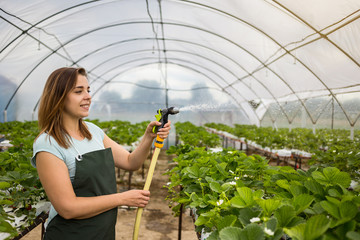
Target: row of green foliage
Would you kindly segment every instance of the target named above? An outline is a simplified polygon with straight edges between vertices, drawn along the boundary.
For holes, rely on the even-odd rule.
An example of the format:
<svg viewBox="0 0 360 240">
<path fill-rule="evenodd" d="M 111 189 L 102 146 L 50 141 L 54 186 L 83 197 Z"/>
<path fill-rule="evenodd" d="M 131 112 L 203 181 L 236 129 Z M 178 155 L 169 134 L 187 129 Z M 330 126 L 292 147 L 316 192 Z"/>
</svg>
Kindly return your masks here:
<svg viewBox="0 0 360 240">
<path fill-rule="evenodd" d="M 4 211 L 4 207 L 11 207 L 16 216 L 26 215 L 28 217 L 24 220 L 31 224 L 35 217 L 36 209 L 31 207 L 37 202 L 45 198 L 45 193 L 38 179 L 36 169 L 30 165 L 30 160 L 32 156 L 32 148 L 33 142 L 39 131 L 38 132 L 37 122 L 15 122 L 0 123 L 0 133 L 5 135 L 6 139 L 11 140 L 11 144 L 15 146 L 3 152 L 0 152 L 0 209 L 0 231 L 10 233 L 11 237 L 15 236 L 18 234 L 16 229 L 11 226 L 8 222 L 13 222 L 14 220 L 13 216 Z"/>
<path fill-rule="evenodd" d="M 37 202 L 47 199 L 44 191 L 38 178 L 37 172 L 35 168 L 31 166 L 30 161 L 33 153 L 32 150 L 33 142 L 39 132 L 37 122 L 38 121 L 24 122 L 12 121 L 14 122 L 0 123 L 0 133 L 4 135 L 7 140 L 10 140 L 13 146 L 6 151 L 0 153 L 0 232 L 7 232 L 12 237 L 16 236 L 21 229 L 15 229 L 8 222 L 14 222 L 14 217 L 3 209 L 8 206 L 13 209 L 13 215 L 18 216 L 27 215 L 24 220 L 28 224 L 32 224 L 35 218 L 36 209 L 33 207 Z M 104 129 L 105 133 L 115 141 L 121 144 L 125 144 L 129 145 L 134 142 L 143 135 L 147 126 L 148 122 L 144 122 L 135 124 L 125 121 L 114 121 L 100 122 L 97 120 L 92 120 L 95 124 Z"/>
<path fill-rule="evenodd" d="M 349 174 L 334 167 L 313 167 L 306 172 L 288 167 L 270 166 L 265 158 L 257 155 L 249 156 L 242 152 L 226 149 L 221 152 L 213 153 L 202 148 L 184 143 L 184 145 L 174 146 L 168 150 L 168 154 L 178 154 L 174 160 L 178 164 L 168 172 L 170 183 L 167 187 L 169 192 L 169 196 L 174 212 L 178 213 L 181 204 L 195 210 L 198 217 L 195 223 L 198 231 L 203 230 L 211 233 L 207 240 L 220 240 L 245 239 L 249 240 L 274 239 L 280 239 L 286 236 L 299 240 L 326 239 L 360 239 L 360 201 L 359 190 L 349 190 L 351 179 Z M 177 124 L 176 129 L 177 133 L 182 132 L 178 127 L 182 124 Z M 182 186 L 181 192 L 178 187 Z M 183 140 L 181 134 L 179 139 Z"/>
<path fill-rule="evenodd" d="M 350 135 L 350 131 L 341 129 L 317 129 L 315 135 L 311 129 L 297 128 L 289 130 L 290 129 L 281 128 L 277 130 L 269 127 L 257 127 L 253 125 L 236 125 L 232 127 L 223 124 L 209 123 L 205 126 L 231 133 L 238 137 L 243 137 L 256 143 L 264 147 L 269 147 L 273 149 L 280 149 L 284 148 L 291 149 L 297 149 L 310 152 L 314 154 L 309 163 L 312 164 L 324 166 L 334 166 L 341 170 L 350 173 L 353 178 L 358 178 L 358 174 L 357 172 L 360 168 L 360 139 L 356 137 L 352 141 L 349 137 Z M 355 131 L 355 136 L 359 136 L 359 132 Z"/>
<path fill-rule="evenodd" d="M 181 141 L 192 146 L 207 147 L 216 147 L 221 145 L 221 140 L 219 136 L 215 134 L 212 134 L 208 133 L 206 129 L 202 127 L 197 127 L 193 124 L 189 122 L 176 122 L 174 125 L 176 129 L 176 134 L 181 137 Z"/>
<path fill-rule="evenodd" d="M 106 134 L 113 140 L 118 143 L 124 145 L 131 145 L 131 144 L 136 142 L 144 133 L 149 122 L 145 121 L 139 123 L 135 123 L 133 124 L 128 121 L 112 120 L 114 121 L 105 121 L 101 122 L 98 120 L 92 120 L 91 122 L 95 123 L 98 126 L 103 129 Z"/>
</svg>

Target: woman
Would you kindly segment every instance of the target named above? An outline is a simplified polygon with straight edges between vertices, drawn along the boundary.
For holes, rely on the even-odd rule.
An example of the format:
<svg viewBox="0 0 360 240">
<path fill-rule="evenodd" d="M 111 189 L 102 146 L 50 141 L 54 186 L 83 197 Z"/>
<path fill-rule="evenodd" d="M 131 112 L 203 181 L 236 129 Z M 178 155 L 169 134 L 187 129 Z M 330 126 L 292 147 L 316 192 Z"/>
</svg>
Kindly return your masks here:
<svg viewBox="0 0 360 240">
<path fill-rule="evenodd" d="M 82 68 L 61 68 L 54 71 L 48 78 L 41 98 L 38 116 L 39 127 L 41 132 L 34 143 L 32 163 L 37 169 L 40 180 L 51 203 L 49 218 L 46 225 L 44 239 L 87 239 L 115 239 L 115 227 L 117 215 L 117 206 L 124 206 L 145 207 L 149 201 L 150 192 L 143 190 L 132 190 L 117 194 L 115 174 L 115 167 L 131 171 L 138 170 L 147 157 L 155 135 L 152 131 L 152 127 L 161 125 L 160 122 L 153 121 L 149 124 L 139 145 L 131 154 L 108 137 L 101 129 L 92 123 L 83 121 L 83 118 L 88 116 L 91 102 L 90 89 L 87 79 L 86 71 Z M 157 134 L 164 139 L 168 136 L 170 128 L 169 122 Z"/>
</svg>

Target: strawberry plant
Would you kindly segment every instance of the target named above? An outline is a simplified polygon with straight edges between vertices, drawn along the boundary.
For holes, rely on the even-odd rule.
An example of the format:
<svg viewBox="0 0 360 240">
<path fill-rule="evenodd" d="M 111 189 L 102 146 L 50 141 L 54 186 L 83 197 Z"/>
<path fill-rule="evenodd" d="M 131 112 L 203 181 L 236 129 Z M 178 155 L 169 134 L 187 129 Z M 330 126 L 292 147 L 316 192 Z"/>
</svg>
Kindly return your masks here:
<svg viewBox="0 0 360 240">
<path fill-rule="evenodd" d="M 247 141 L 250 140 L 255 142 L 263 147 L 268 147 L 271 149 L 297 149 L 313 153 L 313 157 L 309 162 L 309 164 L 319 166 L 334 166 L 341 170 L 349 173 L 354 179 L 359 180 L 359 175 L 357 172 L 360 167 L 360 152 L 356 150 L 360 148 L 359 139 L 350 140 L 349 138 L 350 132 L 342 129 L 318 129 L 314 135 L 311 129 L 295 128 L 290 130 L 286 128 L 280 128 L 276 130 L 269 127 L 258 127 L 251 125 L 236 125 L 232 128 L 223 124 L 208 123 L 204 125 L 219 130 L 228 132 L 236 136 L 246 138 Z M 355 131 L 355 135 L 359 136 L 359 131 Z"/>
<path fill-rule="evenodd" d="M 335 167 L 327 166 L 313 166 L 307 171 L 295 170 L 290 167 L 269 166 L 265 158 L 257 155 L 248 156 L 242 152 L 226 149 L 220 152 L 212 152 L 203 147 L 198 147 L 187 144 L 168 149 L 168 153 L 174 153 L 178 156 L 173 160 L 178 164 L 168 172 L 170 183 L 167 187 L 169 193 L 168 198 L 175 214 L 179 214 L 180 204 L 193 209 L 196 215 L 196 231 L 210 233 L 208 240 L 241 239 L 283 239 L 288 237 L 299 240 L 306 239 L 358 239 L 360 228 L 360 198 L 358 190 L 350 190 L 351 177 L 349 173 L 342 171 Z M 180 192 L 178 186 L 182 186 Z"/>
</svg>

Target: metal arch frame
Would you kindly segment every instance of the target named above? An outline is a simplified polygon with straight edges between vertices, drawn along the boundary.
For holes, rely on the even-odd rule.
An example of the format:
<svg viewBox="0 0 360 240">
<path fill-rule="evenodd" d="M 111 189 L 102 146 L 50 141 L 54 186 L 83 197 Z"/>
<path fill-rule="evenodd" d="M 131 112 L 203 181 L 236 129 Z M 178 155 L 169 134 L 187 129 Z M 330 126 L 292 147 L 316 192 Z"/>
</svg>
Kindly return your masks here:
<svg viewBox="0 0 360 240">
<path fill-rule="evenodd" d="M 288 53 L 296 59 L 298 59 L 294 56 L 286 49 L 279 43 L 269 35 L 260 29 L 246 21 L 231 14 L 216 8 L 212 7 L 208 5 L 191 1 L 185 0 L 172 0 L 174 1 L 183 3 L 184 2 L 194 5 L 207 8 L 219 13 L 224 14 L 224 15 L 237 20 L 249 26 L 267 37 L 287 53 Z M 278 74 L 275 71 L 268 67 L 268 64 L 266 64 L 259 59 L 254 55 L 234 42 L 230 40 L 227 40 L 239 47 L 250 55 L 258 61 L 262 66 L 261 68 L 256 70 L 239 80 L 241 80 L 251 76 L 253 77 L 253 74 L 263 68 L 267 68 L 268 69 L 272 72 L 284 83 L 299 101 L 304 108 L 313 123 L 313 119 L 310 113 L 306 107 L 303 101 L 298 97 L 296 93 L 288 83 Z M 326 85 L 324 85 L 327 89 L 328 89 Z M 199 30 L 201 29 L 195 28 Z M 204 31 L 208 32 L 207 30 Z M 218 36 L 217 34 L 214 35 Z"/>
<path fill-rule="evenodd" d="M 218 78 L 224 80 L 222 81 L 226 82 L 220 75 L 209 69 L 205 67 L 195 63 L 187 61 L 182 60 L 184 59 L 171 58 L 167 58 L 170 59 L 175 60 L 183 62 L 189 63 L 192 65 L 202 68 L 218 77 Z M 142 60 L 147 59 L 156 59 L 156 57 L 146 57 L 148 58 L 144 58 L 134 59 L 129 61 L 115 66 L 108 70 L 108 71 L 112 71 L 112 70 L 120 67 L 126 64 Z M 209 77 L 207 77 L 207 78 L 220 88 L 224 93 L 225 91 L 228 95 L 232 95 L 226 91 L 223 87 L 219 85 L 216 81 Z M 105 85 L 112 80 L 107 80 L 103 85 L 99 87 L 93 95 L 94 95 Z M 244 101 L 248 104 L 249 104 L 247 100 L 235 89 L 234 89 Z M 254 114 L 257 118 L 260 122 L 260 120 L 255 111 L 253 111 Z M 92 81 L 93 82 L 100 78 L 98 76 L 98 78 Z M 113 77 L 109 79 L 113 79 L 114 77 Z M 183 66 L 187 66 L 185 65 L 180 65 Z M 159 63 L 158 60 L 157 63 Z M 200 72 L 199 69 L 198 72 Z M 190 68 L 193 69 L 195 68 Z M 117 75 L 114 76 L 116 77 Z"/>
<path fill-rule="evenodd" d="M 167 50 L 167 52 L 180 52 L 188 54 L 199 57 L 212 62 L 221 68 L 228 72 L 236 78 L 237 78 L 235 74 L 231 71 L 218 63 L 210 59 L 205 57 L 191 52 L 176 50 Z M 136 50 L 138 51 L 129 52 L 125 54 L 121 54 L 120 56 L 112 57 L 111 60 L 117 57 L 121 57 L 122 56 L 131 54 L 136 53 L 147 51 L 152 51 L 150 50 Z M 139 59 L 135 59 L 130 61 L 129 61 L 110 69 L 109 71 L 111 71 L 114 69 L 118 68 L 118 67 L 134 61 L 136 61 Z M 241 93 L 235 88 L 233 88 L 237 94 L 247 101 L 245 97 L 243 97 Z M 99 64 L 94 68 L 92 70 L 105 63 L 110 60 L 110 59 L 109 59 Z M 246 84 L 244 84 L 246 87 L 258 97 L 256 93 L 251 90 Z M 184 61 L 190 63 L 194 65 L 201 66 L 190 61 Z M 226 83 L 227 83 L 223 78 L 216 74 L 216 75 Z M 257 116 L 256 111 L 253 110 L 254 113 L 257 117 L 260 122 L 260 118 Z M 167 59 L 179 60 L 181 59 L 171 58 L 167 57 Z M 150 59 L 150 57 L 146 58 L 141 58 L 144 59 Z M 94 80 L 91 82 L 95 82 L 98 78 Z M 222 86 L 223 91 L 225 91 L 225 90 Z M 205 69 L 209 71 L 206 67 Z M 167 89 L 166 85 L 165 88 L 166 89 Z M 213 72 L 212 72 L 213 74 L 215 73 Z M 182 59 L 180 60 L 183 61 Z M 98 74 L 101 75 L 103 74 Z"/>
<path fill-rule="evenodd" d="M 240 103 L 236 100 L 236 98 L 228 92 L 221 87 L 217 82 L 210 77 L 204 73 L 194 68 L 188 66 L 170 62 L 167 63 L 169 63 L 183 67 L 189 69 L 198 73 L 204 76 L 216 85 L 221 89 L 212 88 L 225 93 L 231 97 L 237 104 L 241 108 L 243 108 Z M 126 64 L 146 59 L 152 59 L 157 60 L 150 63 L 141 64 L 141 65 L 135 67 L 153 64 L 158 63 L 159 63 L 157 58 L 155 57 L 150 57 L 148 58 L 141 58 L 129 61 L 116 66 L 111 69 L 110 70 L 118 68 L 123 65 Z M 96 90 L 93 94 L 93 96 L 103 87 L 111 81 L 116 77 L 134 68 L 132 66 L 131 68 L 121 71 L 121 73 L 114 76 L 109 80 L 105 81 L 105 83 L 98 88 Z M 200 65 L 192 63 L 192 65 L 196 65 L 205 69 L 224 81 L 225 83 L 225 80 L 220 76 L 211 70 Z M 39 103 L 39 99 L 36 104 L 33 110 L 34 113 Z M 251 119 L 247 112 L 243 109 L 243 110 L 248 118 L 249 119 Z M 248 103 L 244 97 L 239 93 L 240 96 L 245 100 L 244 102 Z M 102 77 L 96 77 L 98 78 L 92 81 L 93 82 Z M 131 83 L 134 85 L 139 86 L 139 85 L 135 83 Z M 185 62 L 181 59 L 177 59 L 177 60 Z M 254 111 L 254 115 L 258 118 L 258 117 Z M 157 88 L 160 89 L 166 89 L 164 88 Z M 193 89 L 188 90 L 189 91 Z"/>
<path fill-rule="evenodd" d="M 98 0 L 93 0 L 91 1 L 86 2 L 76 5 L 75 5 L 66 9 L 64 9 L 49 16 L 34 24 L 31 24 L 21 19 L 21 21 L 28 23 L 31 26 L 25 30 L 20 29 L 18 26 L 14 25 L 16 27 L 20 30 L 22 30 L 22 33 L 20 34 L 7 44 L 4 48 L 0 50 L 0 54 L 8 47 L 23 35 L 25 34 L 30 36 L 31 37 L 33 36 L 29 34 L 29 31 L 33 28 L 37 28 L 36 26 L 45 21 L 56 16 L 57 15 L 72 9 L 79 7 L 83 5 L 89 4 L 94 2 L 98 2 Z M 4 20 L 6 19 L 1 16 L 0 17 L 3 18 Z"/>
<path fill-rule="evenodd" d="M 275 74 L 293 93 L 303 106 L 308 115 L 313 122 L 313 120 L 311 115 L 309 112 L 303 102 L 297 95 L 295 91 L 291 88 L 287 82 L 283 79 L 274 71 L 254 55 L 246 49 L 231 40 L 228 39 L 223 36 L 213 32 L 194 26 L 187 25 L 185 24 L 171 23 L 167 23 L 161 22 L 161 24 L 166 24 L 192 28 L 198 30 L 214 35 L 222 39 L 231 43 L 244 51 L 254 58 L 259 62 L 265 67 Z M 140 21 L 136 22 L 128 22 L 109 25 L 94 29 L 85 33 L 83 33 L 61 45 L 62 46 L 53 51 L 53 53 L 57 52 L 58 50 L 76 39 L 95 31 L 100 30 L 111 27 L 129 24 L 135 24 L 150 23 L 147 21 Z M 53 54 L 51 54 L 46 57 L 37 65 L 31 71 L 20 84 L 18 88 L 15 91 L 13 95 L 6 106 L 5 111 L 9 105 L 14 96 L 27 77 L 32 73 L 37 66 L 50 56 Z M 252 75 L 254 73 L 251 73 L 251 77 Z"/>
<path fill-rule="evenodd" d="M 168 63 L 185 68 L 186 69 L 193 71 L 203 76 L 216 84 L 216 81 L 212 80 L 213 79 L 204 73 L 192 67 L 177 63 L 169 62 Z M 214 88 L 213 88 L 226 94 L 233 99 L 236 104 L 240 107 L 249 120 L 251 119 L 247 111 L 245 111 L 241 105 L 241 104 L 234 96 L 230 94 L 226 91 Z M 131 70 L 135 68 L 128 68 L 130 69 L 126 69 L 115 75 L 110 79 L 104 83 L 101 87 L 99 87 L 93 95 L 93 96 L 103 87 L 111 81 L 117 77 L 125 73 L 126 72 Z M 158 61 L 153 61 L 155 62 L 146 63 L 137 65 L 136 68 L 150 65 L 158 63 Z M 121 83 L 119 82 L 113 82 L 116 83 Z M 152 59 L 156 59 L 155 57 Z"/>
<path fill-rule="evenodd" d="M 33 27 L 46 20 L 65 11 L 82 5 L 87 4 L 92 2 L 93 1 L 89 2 L 88 2 L 78 5 L 72 7 L 59 12 L 52 15 L 44 19 L 36 24 L 31 27 Z M 253 54 L 250 54 L 247 50 L 242 47 L 241 47 L 236 44 L 239 47 L 244 51 L 251 55 L 252 56 L 260 62 L 261 62 L 260 60 L 256 58 Z M 295 95 L 296 96 L 295 92 L 290 88 L 288 84 L 280 78 L 289 88 Z M 18 90 L 17 88 L 14 94 L 7 105 L 5 109 L 5 112 L 11 100 L 17 91 Z M 214 34 L 219 37 L 220 36 L 224 39 L 225 38 L 221 36 L 222 35 Z M 163 21 L 161 21 L 160 23 L 162 27 L 163 25 Z M 269 93 L 271 92 L 263 85 Z M 310 118 L 311 118 L 311 116 L 309 112 L 307 112 Z M 223 12 L 218 9 L 216 9 L 216 11 L 218 11 Z M 258 29 L 251 25 L 251 26 L 259 31 Z M 151 24 L 154 24 L 153 20 L 152 22 L 151 20 Z M 269 37 L 268 35 L 261 31 L 264 34 Z M 211 33 L 213 32 L 206 31 L 206 32 Z M 300 102 L 303 102 L 299 99 L 301 98 L 298 98 Z M 19 85 L 21 86 L 23 82 Z M 215 10 L 215 9 L 213 7 L 212 9 Z M 243 20 L 239 19 L 240 20 L 244 22 Z M 25 31 L 27 32 L 30 28 L 29 29 Z M 229 15 L 228 13 L 225 14 Z M 58 48 L 56 51 L 59 50 Z M 29 34 L 28 34 L 28 35 L 32 36 Z M 65 46 L 67 44 L 66 42 Z M 263 65 L 265 64 L 263 63 L 262 63 Z M 279 106 L 281 106 L 280 103 Z M 198 27 L 197 29 L 199 30 Z M 273 97 L 272 93 L 271 94 Z M 305 106 L 304 107 L 306 110 Z M 285 112 L 284 113 L 286 116 Z M 206 6 L 205 4 L 204 6 Z M 232 17 L 234 17 L 233 15 Z M 274 99 L 276 99 L 275 97 Z M 158 23 L 159 25 L 159 22 Z"/>
<path fill-rule="evenodd" d="M 251 24 L 242 19 L 235 16 L 219 9 L 212 7 L 208 5 L 186 0 L 171 0 L 178 2 L 185 2 L 190 4 L 199 6 L 204 7 L 223 14 L 232 18 L 234 18 L 246 24 L 255 29 L 270 39 L 275 43 L 282 49 L 286 52 L 279 57 L 270 63 L 265 64 L 260 61 L 264 66 L 258 69 L 248 76 L 250 76 L 255 72 L 260 70 L 265 67 L 272 71 L 268 66 L 272 63 L 281 58 L 285 55 L 288 54 L 301 63 L 310 73 L 314 75 L 316 79 L 318 79 L 321 84 L 327 89 L 332 96 L 337 102 L 341 108 L 349 123 L 352 127 L 356 123 L 356 119 L 354 123 L 352 123 L 347 113 L 339 101 L 336 96 L 326 84 L 305 64 L 296 57 L 291 52 L 295 50 L 300 47 L 288 50 L 274 39 L 263 31 Z M 356 65 L 360 67 L 360 64 L 354 60 L 351 56 L 338 46 L 326 37 L 327 35 L 340 28 L 350 23 L 360 17 L 359 16 L 345 24 L 332 31 L 325 35 L 321 33 L 308 23 L 297 15 L 283 5 L 279 3 L 275 0 L 271 0 L 283 8 L 287 11 L 293 16 L 298 19 L 305 24 L 314 31 L 320 35 L 320 37 L 312 41 L 315 41 L 323 38 L 327 40 L 337 48 L 344 54 L 353 61 Z M 303 102 L 299 99 L 310 118 L 314 125 L 316 123 L 311 116 Z M 358 119 L 360 117 L 360 113 L 357 118 Z M 276 73 L 275 75 L 279 77 Z"/>
<path fill-rule="evenodd" d="M 250 74 L 247 70 L 234 60 L 228 56 L 214 49 L 204 45 L 197 43 L 189 41 L 179 39 L 175 39 L 163 38 L 163 40 L 168 41 L 176 41 L 178 42 L 190 44 L 202 47 L 206 49 L 214 52 L 228 59 L 248 74 Z M 116 42 L 110 44 L 97 49 L 85 55 L 76 61 L 74 62 L 76 63 L 80 62 L 80 61 L 89 56 L 93 54 L 106 48 L 111 47 L 115 45 L 138 40 L 153 40 L 156 38 L 136 38 L 134 39 L 129 39 Z M 287 118 L 287 115 L 281 104 L 279 102 L 275 97 L 271 91 L 269 91 L 267 87 L 259 80 L 254 76 L 252 76 L 254 80 L 255 80 L 262 86 L 263 86 L 265 90 L 269 93 L 274 100 L 279 106 L 281 110 Z M 236 83 L 238 81 L 236 81 L 226 86 L 229 87 Z M 98 65 L 89 71 L 90 72 L 98 66 Z M 256 96 L 258 95 L 253 91 Z M 260 101 L 262 102 L 261 98 Z M 242 80 L 239 81 L 242 82 Z"/>
<path fill-rule="evenodd" d="M 208 58 L 195 53 L 181 50 L 170 50 L 168 49 L 165 51 L 170 52 L 178 52 L 188 54 L 202 58 L 215 64 L 229 73 L 235 78 L 237 78 L 236 74 L 224 66 Z M 129 52 L 115 56 L 100 63 L 90 70 L 91 72 L 98 67 L 108 62 L 109 61 L 120 57 L 138 53 L 143 52 L 147 52 L 152 50 L 148 49 L 144 49 L 142 50 L 138 50 L 130 52 Z M 256 97 L 260 99 L 256 92 L 255 92 L 244 83 L 244 85 L 248 88 L 250 92 L 254 92 L 253 93 Z M 242 95 L 237 90 L 235 91 L 240 95 Z M 93 82 L 94 82 L 97 80 L 95 79 Z M 223 81 L 226 83 L 229 83 L 225 81 Z"/>
<path fill-rule="evenodd" d="M 36 68 L 49 57 L 60 49 L 62 48 L 71 42 L 81 37 L 96 31 L 108 28 L 115 27 L 123 25 L 132 24 L 147 24 L 150 22 L 146 21 L 139 21 L 135 22 L 124 22 L 105 26 L 93 29 L 84 33 L 80 34 L 74 38 L 71 39 L 66 42 L 59 47 L 54 50 L 48 55 L 41 60 L 30 72 L 23 80 L 15 91 L 13 95 L 6 106 L 5 111 L 9 105 L 14 96 L 23 83 Z M 241 49 L 245 52 L 247 53 L 261 63 L 261 60 L 259 59 L 249 51 L 238 44 L 228 39 L 223 36 L 207 30 L 194 26 L 184 24 L 174 23 L 167 23 L 163 22 L 162 24 L 176 25 L 177 26 L 190 28 L 205 32 L 216 36 L 232 44 Z M 300 98 L 298 98 L 296 94 L 290 86 L 278 75 L 271 69 L 269 68 L 265 65 L 266 69 L 267 68 L 275 74 L 286 85 L 287 85 L 290 90 L 291 90 L 301 103 L 303 105 L 304 105 Z M 311 115 L 307 110 L 305 106 L 306 111 L 311 119 Z M 75 62 L 71 60 L 74 64 Z"/>
<path fill-rule="evenodd" d="M 302 18 L 283 5 L 281 4 L 276 0 L 271 0 L 283 8 L 296 18 L 302 22 L 307 26 L 312 29 L 315 33 L 319 35 L 320 37 L 294 48 L 288 51 L 293 51 L 299 48 L 321 39 L 325 39 L 326 40 L 340 51 L 347 57 L 355 64 L 359 67 L 360 67 L 360 63 L 358 62 L 353 58 L 344 50 L 328 38 L 327 36 L 339 29 L 343 27 L 360 18 L 360 15 L 359 15 L 336 28 L 332 30 L 325 34 L 321 33 L 322 30 L 319 31 L 306 21 Z M 311 69 L 306 66 L 303 62 L 299 61 L 302 65 L 308 69 L 323 85 L 327 87 L 328 90 L 336 101 L 342 110 L 348 121 L 351 127 L 353 127 L 356 123 L 360 116 L 360 114 L 358 114 L 358 115 L 354 121 L 355 122 L 351 122 L 351 120 L 347 113 L 340 102 L 337 98 L 336 96 L 327 86 Z"/>
<path fill-rule="evenodd" d="M 320 78 L 313 73 L 310 68 L 307 67 L 301 62 L 304 67 L 305 67 L 314 74 L 317 78 L 328 90 L 341 107 L 351 126 L 351 124 L 352 124 L 346 112 L 343 108 L 341 103 L 340 103 L 336 97 L 328 87 L 322 82 Z M 218 9 L 213 8 L 208 6 L 193 2 L 184 0 L 183 2 L 187 2 L 190 3 L 204 6 L 212 9 L 216 11 L 224 13 L 228 15 L 230 15 Z M 90 2 L 83 3 L 79 5 L 75 6 L 73 6 L 70 8 L 66 9 L 62 11 L 61 12 L 65 12 L 65 11 L 78 6 L 94 2 L 92 1 L 88 1 Z M 60 12 L 59 12 L 55 14 L 44 19 L 37 24 L 50 18 L 55 15 L 59 14 Z M 347 53 L 337 46 L 339 50 L 340 50 L 346 55 L 351 58 Z M 286 52 L 292 56 L 296 59 L 296 57 L 291 54 L 290 51 L 293 51 L 291 50 Z M 231 16 L 239 20 L 244 22 L 243 20 L 238 18 L 234 16 Z M 303 105 L 305 109 L 307 109 L 306 108 L 301 100 L 298 98 L 299 100 Z M 309 116 L 312 120 L 312 118 L 309 112 L 308 113 Z M 299 20 L 300 18 L 292 13 L 295 17 L 296 16 Z M 277 1 L 273 1 L 279 5 L 280 5 Z M 32 25 L 31 28 L 36 26 L 37 25 Z M 264 67 L 266 67 L 270 69 L 269 67 L 264 65 Z M 269 37 L 269 36 L 262 32 L 262 34 L 264 34 Z M 253 28 L 258 29 L 256 28 L 251 25 Z M 296 93 L 294 91 L 294 93 L 296 97 Z M 284 50 L 283 46 L 279 45 L 283 48 Z M 312 27 L 309 25 L 308 25 L 308 26 Z M 320 35 L 322 34 L 320 33 L 319 33 Z M 333 44 L 336 46 L 334 43 Z M 11 99 L 9 102 L 10 103 Z M 355 124 L 356 120 L 354 123 Z M 30 28 L 27 31 L 26 29 L 27 32 Z"/>
<path fill-rule="evenodd" d="M 71 42 L 81 37 L 96 31 L 108 28 L 122 25 L 133 24 L 147 24 L 150 22 L 146 21 L 140 21 L 138 22 L 127 22 L 109 25 L 98 28 L 93 29 L 84 33 L 80 34 L 74 38 L 71 39 L 66 42 L 59 47 L 54 50 L 52 50 L 52 53 L 39 62 L 26 76 L 15 91 L 5 108 L 5 112 L 6 111 L 11 101 L 21 86 L 33 71 L 43 62 L 54 53 L 57 53 L 57 51 L 65 46 Z M 194 29 L 204 31 L 210 34 L 212 34 L 235 45 L 252 56 L 256 59 L 261 62 L 258 58 L 252 54 L 250 52 L 239 45 L 228 39 L 220 35 L 207 30 L 192 26 L 183 24 L 171 23 L 164 23 L 164 22 L 161 24 L 166 24 L 175 25 L 183 27 L 194 28 Z M 292 92 L 296 95 L 294 91 L 292 89 Z M 72 59 L 73 64 L 76 64 Z M 64 56 L 60 55 L 61 56 L 66 59 Z M 286 84 L 286 82 L 282 80 L 285 84 Z"/>
<path fill-rule="evenodd" d="M 244 51 L 251 55 L 252 56 L 260 62 L 261 62 L 261 61 L 248 51 L 242 47 L 236 44 L 239 47 Z M 220 35 L 216 34 L 212 32 L 206 31 L 206 32 L 214 34 L 217 36 L 229 41 L 229 40 Z M 9 104 L 13 97 L 16 93 L 18 89 L 18 87 L 15 92 L 11 98 L 5 109 L 6 110 Z M 268 92 L 270 93 L 270 91 L 263 85 Z M 294 94 L 296 95 L 294 91 L 291 89 Z M 163 25 L 163 22 L 161 22 L 159 23 Z M 21 86 L 23 82 L 22 82 L 19 87 Z M 199 28 L 195 28 L 198 30 L 199 30 Z M 64 47 L 67 43 L 63 45 Z M 283 82 L 287 85 L 285 81 Z M 287 114 L 284 111 L 285 115 Z M 56 50 L 56 51 L 57 52 L 59 49 Z M 311 117 L 309 113 L 308 113 L 310 117 Z M 151 22 L 152 24 L 154 23 L 152 22 Z M 28 34 L 28 35 L 32 36 L 29 34 Z M 280 103 L 279 106 L 281 106 Z M 301 101 L 299 98 L 298 99 Z M 50 16 L 49 18 L 51 18 Z M 271 94 L 272 96 L 272 93 Z"/>
</svg>

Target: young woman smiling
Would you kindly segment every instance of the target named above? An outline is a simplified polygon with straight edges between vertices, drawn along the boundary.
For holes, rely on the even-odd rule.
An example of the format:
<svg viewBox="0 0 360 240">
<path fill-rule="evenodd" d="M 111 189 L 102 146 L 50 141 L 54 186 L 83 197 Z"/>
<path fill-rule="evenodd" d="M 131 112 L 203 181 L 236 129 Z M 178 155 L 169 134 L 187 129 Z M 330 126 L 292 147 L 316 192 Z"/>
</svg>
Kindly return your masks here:
<svg viewBox="0 0 360 240">
<path fill-rule="evenodd" d="M 140 207 L 145 207 L 148 203 L 151 192 L 142 190 L 132 190 L 117 194 L 115 174 L 115 167 L 132 171 L 138 169 L 146 159 L 153 140 L 157 136 L 152 131 L 153 126 L 162 124 L 156 121 L 150 122 L 138 147 L 131 154 L 111 139 L 97 126 L 89 122 L 84 121 L 83 118 L 88 116 L 91 103 L 90 87 L 88 83 L 86 71 L 82 68 L 61 68 L 54 71 L 49 77 L 45 85 L 40 104 L 38 118 L 40 133 L 34 142 L 32 163 L 37 169 L 40 180 L 52 205 L 49 214 L 44 239 L 88 239 L 115 239 L 115 227 L 117 215 L 117 207 L 122 205 Z M 168 136 L 170 128 L 170 122 L 156 133 L 164 139 Z"/>
</svg>

